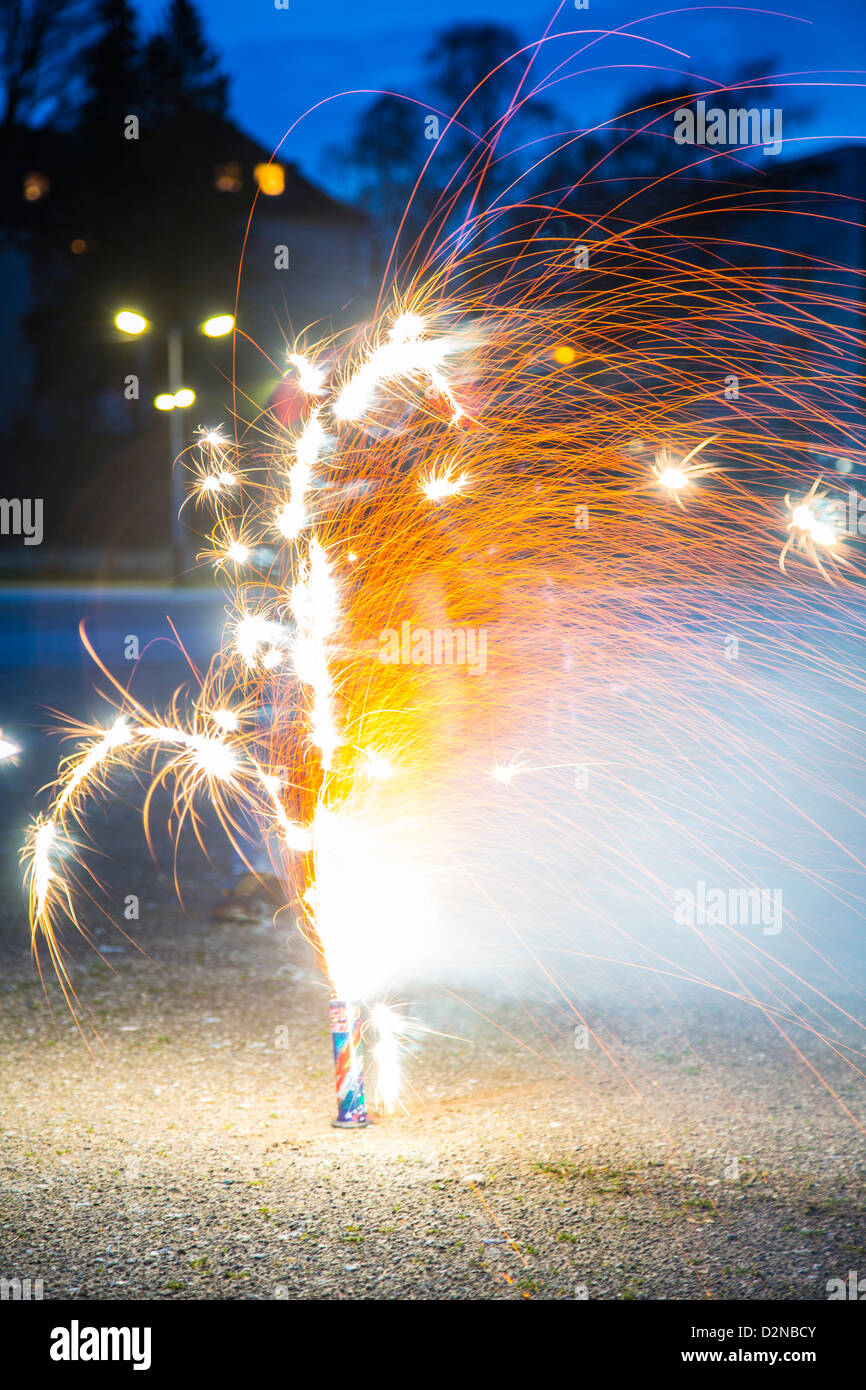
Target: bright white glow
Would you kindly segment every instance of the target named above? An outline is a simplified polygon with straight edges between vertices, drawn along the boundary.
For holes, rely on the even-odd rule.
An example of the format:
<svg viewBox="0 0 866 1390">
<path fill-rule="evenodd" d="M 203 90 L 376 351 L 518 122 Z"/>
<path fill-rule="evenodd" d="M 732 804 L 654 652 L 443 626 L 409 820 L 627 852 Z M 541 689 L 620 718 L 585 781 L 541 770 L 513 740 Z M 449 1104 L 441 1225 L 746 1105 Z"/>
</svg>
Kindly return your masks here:
<svg viewBox="0 0 866 1390">
<path fill-rule="evenodd" d="M 145 317 L 134 311 L 124 310 L 117 313 L 115 317 L 115 324 L 119 330 L 131 336 L 138 336 L 148 328 L 148 322 Z"/>
<path fill-rule="evenodd" d="M 138 726 L 135 731 L 138 736 L 147 741 L 182 746 L 189 750 L 198 769 L 214 780 L 230 781 L 238 766 L 238 760 L 233 750 L 218 737 L 190 733 L 175 726 L 154 724 Z"/>
<path fill-rule="evenodd" d="M 303 528 L 307 518 L 305 508 L 301 502 L 290 500 L 281 507 L 275 516 L 275 524 L 277 528 L 284 537 L 291 540 L 295 539 Z"/>
<path fill-rule="evenodd" d="M 305 498 L 312 476 L 312 469 L 318 458 L 319 452 L 326 439 L 326 435 L 319 421 L 318 411 L 314 411 L 309 418 L 302 433 L 295 443 L 296 460 L 289 473 L 291 493 L 289 501 L 280 508 L 275 519 L 276 526 L 287 539 L 295 539 L 308 523 Z"/>
<path fill-rule="evenodd" d="M 436 889 L 432 875 L 435 854 L 419 835 L 417 826 L 401 816 L 392 824 L 378 805 L 367 813 L 350 815 L 320 805 L 314 818 L 315 894 L 306 902 L 323 944 L 338 997 L 362 999 L 376 996 L 402 978 L 417 977 L 417 971 L 435 971 L 441 963 L 441 933 L 438 926 Z"/>
<path fill-rule="evenodd" d="M 254 666 L 259 658 L 259 648 L 266 645 L 271 653 L 276 653 L 276 659 L 280 658 L 279 648 L 288 645 L 291 635 L 288 629 L 258 614 L 246 614 L 238 621 L 235 631 L 235 642 L 238 653 L 248 667 Z M 278 663 L 272 657 L 271 666 Z M 263 656 L 263 663 L 268 664 Z"/>
<path fill-rule="evenodd" d="M 827 547 L 834 545 L 837 539 L 835 527 L 817 517 L 808 504 L 802 502 L 792 510 L 792 523 L 795 528 L 808 534 L 815 543 Z"/>
<path fill-rule="evenodd" d="M 219 337 L 224 336 L 231 332 L 234 327 L 234 316 L 230 314 L 214 315 L 202 324 L 202 332 L 209 337 Z"/>
<path fill-rule="evenodd" d="M 271 625 L 265 618 L 254 615 L 250 615 L 241 619 L 236 628 L 236 646 L 246 665 L 251 666 L 255 664 L 258 645 L 268 640 Z"/>
<path fill-rule="evenodd" d="M 200 484 L 200 488 L 202 492 L 211 493 L 218 493 L 224 487 L 232 486 L 237 483 L 237 479 L 235 475 L 225 470 L 222 470 L 216 473 L 210 474 L 203 478 Z"/>
<path fill-rule="evenodd" d="M 367 750 L 364 755 L 363 768 L 366 774 L 370 777 L 377 780 L 389 780 L 393 774 L 393 768 L 391 763 L 385 756 L 374 750 Z"/>
<path fill-rule="evenodd" d="M 299 465 L 310 468 L 314 465 L 318 458 L 319 452 L 327 437 L 319 419 L 319 413 L 317 409 L 310 416 L 301 435 L 296 443 L 296 457 Z"/>
<path fill-rule="evenodd" d="M 102 737 L 91 744 L 87 751 L 71 772 L 61 794 L 55 804 L 54 816 L 62 816 L 64 810 L 74 798 L 75 794 L 101 762 L 117 748 L 131 739 L 131 732 L 123 716 L 119 716 Z"/>
<path fill-rule="evenodd" d="M 468 476 L 464 473 L 458 477 L 454 475 L 454 464 L 449 464 L 437 473 L 432 470 L 420 478 L 419 488 L 429 500 L 436 501 L 461 494 L 468 484 Z"/>
<path fill-rule="evenodd" d="M 390 340 L 399 343 L 404 343 L 412 339 L 419 338 L 425 330 L 426 325 L 424 319 L 420 316 L 409 311 L 399 316 L 395 321 L 389 333 Z"/>
<path fill-rule="evenodd" d="M 306 394 L 313 395 L 322 394 L 325 388 L 325 374 L 324 370 L 299 353 L 291 353 L 288 359 L 298 372 L 298 379 L 300 387 Z"/>
<path fill-rule="evenodd" d="M 245 564 L 249 560 L 251 552 L 247 546 L 241 542 L 234 540 L 227 546 L 225 554 L 226 558 L 238 564 Z"/>
<path fill-rule="evenodd" d="M 516 754 L 507 764 L 496 763 L 492 771 L 492 776 L 503 785 L 509 785 L 517 774 L 529 767 L 525 761 L 521 761 L 521 754 Z"/>
<path fill-rule="evenodd" d="M 46 908 L 51 881 L 55 876 L 51 866 L 50 857 L 55 841 L 55 827 L 53 821 L 45 821 L 36 828 L 33 844 L 32 882 L 36 920 L 41 919 Z"/>
<path fill-rule="evenodd" d="M 291 591 L 291 610 L 297 624 L 298 632 L 293 648 L 294 668 L 300 680 L 312 688 L 313 696 L 310 718 L 312 743 L 320 749 L 323 770 L 330 770 L 334 752 L 340 741 L 336 730 L 331 703 L 332 681 L 328 666 L 327 641 L 336 626 L 338 615 L 338 596 L 326 554 L 317 539 L 313 538 L 300 568 L 300 576 Z"/>
<path fill-rule="evenodd" d="M 7 739 L 0 736 L 0 761 L 7 760 L 16 756 L 21 752 L 20 748 Z"/>
<path fill-rule="evenodd" d="M 339 393 L 333 408 L 336 417 L 345 421 L 358 421 L 371 406 L 377 386 L 390 379 L 425 375 L 445 394 L 450 395 L 444 378 L 439 370 L 447 355 L 457 350 L 459 345 L 456 339 L 442 337 L 426 340 L 414 336 L 424 325 L 413 315 L 404 315 L 397 321 L 387 341 L 376 348 L 368 359 L 354 374 Z"/>
<path fill-rule="evenodd" d="M 400 1068 L 400 1038 L 406 1031 L 406 1020 L 383 1004 L 379 1003 L 371 1011 L 370 1020 L 378 1035 L 373 1051 L 377 1066 L 376 1084 L 378 1099 L 387 1113 L 392 1113 L 399 1095 L 401 1077 Z"/>
<path fill-rule="evenodd" d="M 188 742 L 194 754 L 196 763 L 207 776 L 217 780 L 229 781 L 237 768 L 237 760 L 235 754 L 221 739 L 204 736 L 192 736 Z"/>
<path fill-rule="evenodd" d="M 678 490 L 688 485 L 689 480 L 685 473 L 679 468 L 674 466 L 668 466 L 659 474 L 659 481 L 661 485 L 671 490 Z"/>
<path fill-rule="evenodd" d="M 237 716 L 232 710 L 225 708 L 218 708 L 212 712 L 212 717 L 217 726 L 225 732 L 233 732 L 237 731 L 239 724 Z"/>
</svg>

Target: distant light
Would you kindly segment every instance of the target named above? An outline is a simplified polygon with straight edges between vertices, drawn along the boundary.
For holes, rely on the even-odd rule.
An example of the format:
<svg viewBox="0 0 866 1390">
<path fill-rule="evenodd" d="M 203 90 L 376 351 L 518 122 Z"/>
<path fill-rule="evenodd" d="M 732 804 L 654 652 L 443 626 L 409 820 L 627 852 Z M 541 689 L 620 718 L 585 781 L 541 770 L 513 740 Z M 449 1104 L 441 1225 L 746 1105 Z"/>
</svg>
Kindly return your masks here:
<svg viewBox="0 0 866 1390">
<path fill-rule="evenodd" d="M 190 388 L 182 388 L 175 393 L 173 399 L 174 405 L 180 408 L 185 408 L 191 406 L 194 402 L 196 398 L 195 392 Z"/>
<path fill-rule="evenodd" d="M 216 167 L 214 173 L 214 186 L 217 191 L 224 192 L 237 192 L 241 190 L 242 186 L 241 165 L 237 162 L 227 162 Z"/>
<path fill-rule="evenodd" d="M 854 467 L 853 461 L 849 458 L 845 457 L 840 457 L 836 459 L 835 466 L 836 470 L 841 474 L 849 474 L 853 471 Z"/>
<path fill-rule="evenodd" d="M 32 202 L 37 201 L 46 196 L 50 188 L 50 181 L 44 174 L 37 172 L 30 172 L 23 177 L 22 184 L 23 197 L 28 201 Z"/>
<path fill-rule="evenodd" d="M 576 359 L 577 354 L 575 350 L 570 344 L 564 343 L 560 343 L 554 348 L 553 353 L 554 360 L 560 365 L 571 365 Z"/>
<path fill-rule="evenodd" d="M 262 193 L 268 196 L 277 196 L 285 192 L 285 171 L 283 166 L 277 163 L 265 163 L 257 165 L 254 169 L 254 177 Z"/>
<path fill-rule="evenodd" d="M 86 241 L 80 238 L 76 238 L 71 242 L 70 247 L 72 254 L 77 255 L 83 254 L 87 250 L 87 245 Z"/>
<path fill-rule="evenodd" d="M 202 332 L 209 337 L 221 337 L 231 332 L 234 326 L 234 316 L 230 314 L 223 314 L 211 317 L 202 324 Z"/>
<path fill-rule="evenodd" d="M 155 397 L 154 404 L 157 409 L 163 411 L 168 411 L 174 409 L 176 404 L 174 395 L 169 393 L 163 393 Z"/>
<path fill-rule="evenodd" d="M 138 336 L 148 328 L 148 320 L 136 311 L 124 310 L 117 313 L 114 320 L 115 326 L 121 331 L 132 336 Z"/>
</svg>

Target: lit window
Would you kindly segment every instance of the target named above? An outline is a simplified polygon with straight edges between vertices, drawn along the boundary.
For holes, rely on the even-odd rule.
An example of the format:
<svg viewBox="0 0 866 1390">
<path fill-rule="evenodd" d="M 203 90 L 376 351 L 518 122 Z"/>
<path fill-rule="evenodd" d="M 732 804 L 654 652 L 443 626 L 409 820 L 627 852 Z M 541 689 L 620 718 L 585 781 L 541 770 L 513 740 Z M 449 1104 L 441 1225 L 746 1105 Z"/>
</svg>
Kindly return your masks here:
<svg viewBox="0 0 866 1390">
<path fill-rule="evenodd" d="M 22 183 L 24 197 L 28 201 L 37 201 L 47 195 L 50 187 L 50 181 L 43 173 L 31 172 L 24 176 Z"/>
<path fill-rule="evenodd" d="M 241 190 L 242 186 L 241 165 L 236 162 L 229 162 L 216 166 L 214 173 L 214 187 L 221 192 L 237 192 Z"/>
<path fill-rule="evenodd" d="M 274 163 L 258 164 L 254 170 L 254 176 L 261 192 L 268 196 L 277 196 L 283 193 L 285 189 L 285 171 L 282 165 Z"/>
</svg>

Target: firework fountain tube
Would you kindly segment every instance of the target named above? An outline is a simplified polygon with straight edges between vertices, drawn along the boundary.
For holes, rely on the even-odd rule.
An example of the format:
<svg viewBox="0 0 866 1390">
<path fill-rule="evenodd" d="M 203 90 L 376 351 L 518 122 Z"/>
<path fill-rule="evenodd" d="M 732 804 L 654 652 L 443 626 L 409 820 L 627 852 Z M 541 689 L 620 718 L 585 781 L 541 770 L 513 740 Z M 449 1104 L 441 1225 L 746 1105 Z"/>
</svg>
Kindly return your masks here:
<svg viewBox="0 0 866 1390">
<path fill-rule="evenodd" d="M 337 1116 L 332 1122 L 336 1128 L 353 1128 L 365 1126 L 368 1122 L 365 1100 L 360 1006 L 332 998 L 329 1008 L 330 1026 L 334 1052 Z"/>
</svg>

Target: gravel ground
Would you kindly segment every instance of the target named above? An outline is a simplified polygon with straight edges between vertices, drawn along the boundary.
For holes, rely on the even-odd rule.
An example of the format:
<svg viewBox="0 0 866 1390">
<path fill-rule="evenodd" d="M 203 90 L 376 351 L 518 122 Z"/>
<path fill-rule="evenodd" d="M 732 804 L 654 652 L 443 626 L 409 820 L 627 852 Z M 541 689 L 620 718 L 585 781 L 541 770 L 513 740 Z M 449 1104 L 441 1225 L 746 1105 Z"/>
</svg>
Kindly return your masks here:
<svg viewBox="0 0 866 1390">
<path fill-rule="evenodd" d="M 525 1004 L 431 994 L 413 996 L 415 1014 L 448 1036 L 427 1036 L 407 1063 L 406 1110 L 351 1134 L 332 1129 L 332 1079 L 325 993 L 302 946 L 274 930 L 266 897 L 253 882 L 229 879 L 228 861 L 184 873 L 188 910 L 180 910 L 167 879 L 148 868 L 140 921 L 129 925 L 144 955 L 106 928 L 103 960 L 79 945 L 72 951 L 75 987 L 100 1036 L 89 1049 L 52 983 L 45 996 L 28 954 L 19 899 L 9 893 L 0 938 L 3 1046 L 0 1061 L 0 1277 L 42 1279 L 46 1299 L 510 1299 L 826 1299 L 826 1282 L 866 1266 L 862 1135 L 807 1066 L 811 1059 L 862 1123 L 862 1094 L 848 1070 L 803 1045 L 803 1061 L 760 1018 L 699 997 L 637 1007 L 621 1001 L 599 1005 L 595 1017 L 609 1056 L 597 1045 L 578 1051 L 564 1009 L 542 999 Z"/>
</svg>

